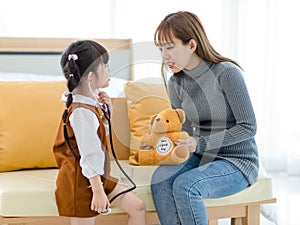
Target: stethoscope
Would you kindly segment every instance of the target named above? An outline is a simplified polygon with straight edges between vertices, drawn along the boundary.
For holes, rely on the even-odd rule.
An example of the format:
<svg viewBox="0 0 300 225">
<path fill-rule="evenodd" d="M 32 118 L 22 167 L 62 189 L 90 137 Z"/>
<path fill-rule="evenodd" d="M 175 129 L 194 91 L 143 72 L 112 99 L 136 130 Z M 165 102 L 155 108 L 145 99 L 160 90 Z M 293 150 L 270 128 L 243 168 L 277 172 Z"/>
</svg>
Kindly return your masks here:
<svg viewBox="0 0 300 225">
<path fill-rule="evenodd" d="M 110 144 L 112 152 L 113 157 L 117 165 L 126 178 L 127 178 L 132 185 L 132 187 L 125 190 L 117 194 L 111 198 L 110 203 L 112 203 L 115 199 L 121 195 L 131 191 L 135 189 L 136 188 L 136 184 L 134 182 L 124 170 L 121 165 L 118 159 L 117 158 L 114 148 L 112 134 L 111 115 L 111 113 L 108 104 L 103 104 L 99 102 L 97 97 L 93 91 L 92 90 L 90 82 L 88 82 L 88 86 L 90 91 L 93 96 L 96 103 L 101 109 L 106 120 L 108 121 L 109 135 Z M 97 91 L 98 93 L 103 89 L 99 88 L 98 87 Z"/>
<path fill-rule="evenodd" d="M 120 163 L 117 158 L 114 148 L 113 144 L 111 124 L 111 114 L 109 108 L 107 104 L 104 104 L 100 105 L 100 104 L 97 100 L 97 105 L 98 103 L 103 113 L 105 118 L 108 122 L 109 132 L 109 137 L 112 153 L 114 159 L 117 165 L 126 178 L 127 178 L 132 185 L 133 186 L 117 194 L 111 198 L 110 203 L 112 203 L 115 199 L 121 195 L 131 191 L 135 189 L 136 188 L 136 184 L 134 182 L 124 170 L 120 164 Z"/>
<path fill-rule="evenodd" d="M 124 170 L 121 165 L 116 155 L 113 144 L 111 120 L 111 113 L 108 105 L 107 104 L 103 104 L 99 102 L 97 97 L 95 93 L 92 90 L 90 82 L 88 82 L 88 86 L 91 93 L 95 101 L 97 106 L 101 109 L 106 120 L 108 121 L 109 135 L 110 144 L 112 152 L 113 157 L 116 163 L 120 170 L 132 185 L 133 186 L 129 188 L 122 191 L 118 193 L 109 200 L 110 203 L 112 203 L 115 199 L 123 194 L 124 194 L 133 190 L 136 189 L 136 185 L 134 182 Z M 71 147 L 68 141 L 66 140 L 67 145 L 77 160 L 79 159 L 78 157 L 71 148 Z M 107 211 L 99 213 L 102 215 L 107 215 L 111 212 L 111 208 L 108 208 Z M 97 89 L 98 92 L 101 91 L 101 87 Z"/>
</svg>

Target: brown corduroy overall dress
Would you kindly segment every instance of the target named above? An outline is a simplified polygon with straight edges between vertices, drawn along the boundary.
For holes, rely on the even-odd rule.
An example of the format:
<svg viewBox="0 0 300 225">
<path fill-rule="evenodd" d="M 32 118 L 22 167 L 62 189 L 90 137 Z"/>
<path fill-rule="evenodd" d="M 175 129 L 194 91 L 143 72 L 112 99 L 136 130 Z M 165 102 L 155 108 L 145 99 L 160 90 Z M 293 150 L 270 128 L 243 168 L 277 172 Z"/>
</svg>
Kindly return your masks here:
<svg viewBox="0 0 300 225">
<path fill-rule="evenodd" d="M 63 121 L 61 121 L 56 139 L 55 140 L 53 150 L 56 161 L 58 165 L 59 171 L 56 183 L 56 189 L 55 193 L 58 210 L 60 216 L 77 217 L 92 217 L 98 215 L 98 213 L 90 209 L 92 197 L 92 190 L 88 187 L 90 184 L 88 179 L 82 175 L 79 160 L 76 159 L 66 144 L 63 132 Z M 102 147 L 105 154 L 105 171 L 101 178 L 105 192 L 108 194 L 114 189 L 118 181 L 118 180 L 110 175 L 110 162 L 107 150 L 106 134 L 102 119 L 102 112 L 99 108 L 80 103 L 72 103 L 69 110 L 66 122 L 69 140 L 72 149 L 76 155 L 80 157 L 80 155 L 73 131 L 70 125 L 69 117 L 75 108 L 82 107 L 88 109 L 95 113 L 99 121 L 100 125 L 97 132 L 103 146 Z"/>
</svg>

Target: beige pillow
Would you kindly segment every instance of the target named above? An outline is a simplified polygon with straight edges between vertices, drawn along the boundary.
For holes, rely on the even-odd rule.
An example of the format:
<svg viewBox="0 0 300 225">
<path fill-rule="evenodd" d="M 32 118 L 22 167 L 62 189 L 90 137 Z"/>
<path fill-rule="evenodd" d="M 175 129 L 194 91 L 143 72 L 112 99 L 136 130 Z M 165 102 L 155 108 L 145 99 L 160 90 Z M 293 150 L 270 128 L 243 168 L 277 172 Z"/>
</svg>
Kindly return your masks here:
<svg viewBox="0 0 300 225">
<path fill-rule="evenodd" d="M 60 101 L 61 94 L 66 89 L 64 81 L 52 82 L 0 82 L 0 102 L 1 106 L 0 115 L 0 172 L 24 169 L 57 167 L 57 165 L 52 150 L 53 142 L 57 133 L 58 127 L 65 104 Z"/>
<path fill-rule="evenodd" d="M 138 151 L 140 144 L 140 138 L 144 133 L 150 132 L 149 127 L 149 121 L 151 116 L 158 113 L 163 110 L 171 107 L 170 101 L 167 93 L 164 84 L 155 84 L 139 82 L 132 82 L 132 81 L 125 84 L 124 92 L 127 100 L 128 112 L 129 124 L 131 133 L 130 142 L 130 150 L 129 163 L 135 165 L 139 165 L 134 158 L 136 151 Z"/>
</svg>

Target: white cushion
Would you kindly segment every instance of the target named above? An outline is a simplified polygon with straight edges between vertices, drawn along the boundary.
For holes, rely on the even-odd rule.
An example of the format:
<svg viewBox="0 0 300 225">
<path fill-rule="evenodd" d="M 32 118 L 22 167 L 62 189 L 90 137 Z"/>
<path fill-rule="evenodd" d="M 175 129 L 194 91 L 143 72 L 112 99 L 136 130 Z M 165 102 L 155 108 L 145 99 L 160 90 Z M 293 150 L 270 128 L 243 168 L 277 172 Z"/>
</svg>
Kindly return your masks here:
<svg viewBox="0 0 300 225">
<path fill-rule="evenodd" d="M 28 170 L 8 172 L 4 172 L 0 173 L 0 216 L 12 216 L 16 217 L 27 216 L 57 216 L 58 214 L 56 206 L 54 193 L 55 189 L 55 182 L 58 170 L 56 169 L 43 169 L 41 170 Z M 231 196 L 217 199 L 206 199 L 204 203 L 208 206 L 217 206 L 231 204 L 239 204 L 245 202 L 251 202 L 269 199 L 273 197 L 272 188 L 272 179 L 266 176 L 259 176 L 259 178 L 253 185 L 241 192 Z M 137 188 L 134 192 L 145 200 L 147 210 L 155 210 L 151 194 L 150 186 L 149 186 L 152 174 L 156 168 L 156 166 L 135 166 L 129 165 L 127 160 L 122 160 L 120 163 L 124 169 L 137 184 Z M 128 183 L 117 167 L 114 161 L 112 161 L 112 174 L 120 179 L 120 182 Z M 113 209 L 113 212 L 119 212 L 119 209 Z"/>
<path fill-rule="evenodd" d="M 4 172 L 0 173 L 0 216 L 54 216 L 58 215 L 55 200 L 54 189 L 55 191 L 55 181 L 57 174 L 58 169 L 43 169 L 39 170 L 29 170 L 8 172 Z"/>
</svg>

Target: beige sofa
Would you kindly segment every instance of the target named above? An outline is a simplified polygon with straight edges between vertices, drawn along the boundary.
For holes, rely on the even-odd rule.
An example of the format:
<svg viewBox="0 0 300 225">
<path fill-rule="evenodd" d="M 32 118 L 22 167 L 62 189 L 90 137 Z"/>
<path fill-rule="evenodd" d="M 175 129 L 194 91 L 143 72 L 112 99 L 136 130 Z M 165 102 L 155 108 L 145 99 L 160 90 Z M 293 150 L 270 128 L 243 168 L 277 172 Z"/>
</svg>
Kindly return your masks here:
<svg viewBox="0 0 300 225">
<path fill-rule="evenodd" d="M 68 224 L 67 218 L 58 217 L 54 193 L 56 176 L 58 171 L 51 149 L 64 104 L 58 100 L 65 87 L 63 82 L 0 82 L 0 101 L 1 105 L 0 118 L 0 224 Z M 241 222 L 245 225 L 258 225 L 260 220 L 260 204 L 272 203 L 276 201 L 273 197 L 272 188 L 272 179 L 261 173 L 258 180 L 250 187 L 240 193 L 223 198 L 205 200 L 209 218 L 209 225 L 216 224 L 219 218 L 232 218 L 232 225 Z M 149 186 L 151 175 L 157 166 L 133 166 L 128 164 L 130 140 L 132 137 L 130 124 L 128 118 L 128 98 L 115 98 L 113 102 L 113 116 L 112 120 L 113 134 L 113 141 L 118 157 L 123 168 L 137 184 L 136 192 L 146 203 L 148 224 L 159 224 L 153 203 Z M 127 215 L 115 207 L 109 216 L 97 216 L 97 224 L 114 225 L 121 225 L 126 224 Z M 112 173 L 126 184 L 126 181 L 112 158 Z"/>
</svg>

